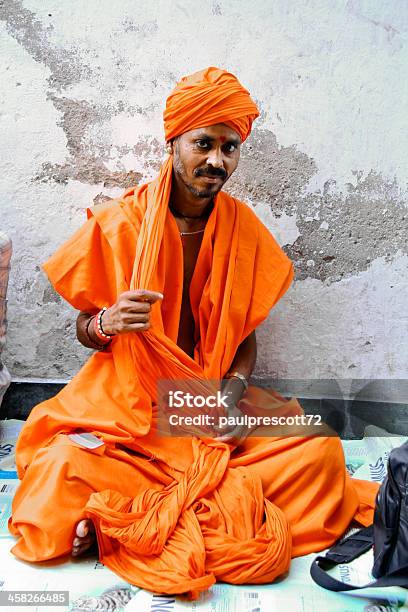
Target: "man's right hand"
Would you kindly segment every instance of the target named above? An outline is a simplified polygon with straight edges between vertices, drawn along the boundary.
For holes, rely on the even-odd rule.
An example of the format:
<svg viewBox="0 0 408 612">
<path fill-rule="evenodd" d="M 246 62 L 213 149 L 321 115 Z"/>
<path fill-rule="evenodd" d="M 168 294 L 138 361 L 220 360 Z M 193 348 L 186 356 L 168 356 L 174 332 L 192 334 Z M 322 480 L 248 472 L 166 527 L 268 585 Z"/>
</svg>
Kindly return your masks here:
<svg viewBox="0 0 408 612">
<path fill-rule="evenodd" d="M 127 291 L 119 295 L 117 301 L 103 313 L 102 322 L 103 331 L 107 334 L 117 334 L 146 331 L 150 328 L 150 321 L 151 305 L 155 303 L 158 299 L 163 299 L 163 294 L 145 289 L 140 289 L 133 291 Z"/>
</svg>

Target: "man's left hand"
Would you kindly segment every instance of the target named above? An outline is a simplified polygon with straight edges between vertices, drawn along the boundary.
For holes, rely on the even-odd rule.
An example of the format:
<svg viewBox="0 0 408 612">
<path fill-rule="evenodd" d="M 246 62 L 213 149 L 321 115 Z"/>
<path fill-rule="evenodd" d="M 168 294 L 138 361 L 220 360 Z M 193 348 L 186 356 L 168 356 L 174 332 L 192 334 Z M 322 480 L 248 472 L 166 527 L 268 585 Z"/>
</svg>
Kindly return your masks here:
<svg viewBox="0 0 408 612">
<path fill-rule="evenodd" d="M 228 405 L 225 416 L 228 418 L 231 417 L 235 419 L 244 416 L 237 406 L 239 400 L 243 397 L 245 390 L 240 380 L 232 378 L 227 381 L 227 382 L 223 388 L 223 394 L 228 395 L 228 399 L 226 401 Z M 215 438 L 215 440 L 238 446 L 246 439 L 250 432 L 246 425 L 236 425 L 232 424 L 222 428 L 216 427 L 216 432 L 222 434 Z"/>
<path fill-rule="evenodd" d="M 228 432 L 214 438 L 218 441 L 237 446 L 241 445 L 246 439 L 250 432 L 249 428 L 245 425 L 236 425 L 235 427 L 232 425 L 222 429 L 216 428 L 221 433 L 226 431 L 227 428 Z M 227 417 L 234 417 L 234 418 L 243 416 L 242 412 L 235 406 L 234 409 L 228 412 Z"/>
</svg>

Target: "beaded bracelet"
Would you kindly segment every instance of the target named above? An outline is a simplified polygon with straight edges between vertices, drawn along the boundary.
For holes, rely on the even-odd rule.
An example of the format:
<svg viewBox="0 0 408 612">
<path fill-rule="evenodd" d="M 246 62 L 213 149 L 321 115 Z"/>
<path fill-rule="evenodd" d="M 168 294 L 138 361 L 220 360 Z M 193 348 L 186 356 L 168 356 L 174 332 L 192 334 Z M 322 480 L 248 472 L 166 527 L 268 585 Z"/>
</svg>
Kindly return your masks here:
<svg viewBox="0 0 408 612">
<path fill-rule="evenodd" d="M 94 322 L 94 329 L 95 333 L 98 338 L 106 343 L 110 342 L 112 338 L 115 334 L 107 334 L 103 331 L 102 322 L 102 317 L 104 313 L 107 309 L 107 307 L 103 307 L 95 317 Z"/>
<path fill-rule="evenodd" d="M 99 344 L 94 341 L 89 332 L 89 329 L 90 325 L 94 326 L 94 322 L 95 316 L 94 314 L 88 321 L 85 327 L 85 332 L 88 340 L 92 347 L 93 348 L 97 350 L 101 350 L 105 348 L 108 344 L 104 339 L 103 344 Z"/>
</svg>

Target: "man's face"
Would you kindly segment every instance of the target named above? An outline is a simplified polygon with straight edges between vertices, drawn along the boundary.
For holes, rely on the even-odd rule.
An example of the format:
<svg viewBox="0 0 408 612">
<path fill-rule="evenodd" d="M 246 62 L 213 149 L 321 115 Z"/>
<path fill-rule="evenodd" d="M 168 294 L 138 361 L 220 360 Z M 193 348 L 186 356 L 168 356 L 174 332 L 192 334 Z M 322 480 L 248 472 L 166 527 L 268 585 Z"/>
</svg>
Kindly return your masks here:
<svg viewBox="0 0 408 612">
<path fill-rule="evenodd" d="M 199 198 L 207 198 L 212 197 L 220 191 L 223 185 L 235 170 L 238 164 L 240 153 L 240 137 L 233 129 L 222 123 L 189 131 L 176 138 L 172 144 L 174 177 L 183 183 L 193 195 Z"/>
</svg>

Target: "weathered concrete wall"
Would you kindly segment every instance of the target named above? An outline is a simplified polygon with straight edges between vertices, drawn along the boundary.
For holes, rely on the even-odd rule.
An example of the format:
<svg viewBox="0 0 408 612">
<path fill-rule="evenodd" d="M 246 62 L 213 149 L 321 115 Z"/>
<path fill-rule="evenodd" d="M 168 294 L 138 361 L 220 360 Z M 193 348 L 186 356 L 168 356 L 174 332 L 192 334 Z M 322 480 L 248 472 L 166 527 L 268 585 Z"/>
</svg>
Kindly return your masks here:
<svg viewBox="0 0 408 612">
<path fill-rule="evenodd" d="M 251 204 L 296 263 L 297 281 L 259 331 L 258 375 L 291 378 L 407 378 L 408 349 L 407 144 L 407 42 L 408 8 L 405 0 L 298 0 L 294 2 L 229 0 L 168 2 L 27 0 L 0 0 L 2 102 L 0 120 L 2 156 L 0 178 L 1 227 L 13 240 L 14 254 L 9 295 L 9 337 L 5 360 L 14 377 L 66 379 L 76 372 L 88 353 L 74 342 L 74 314 L 51 289 L 39 266 L 84 220 L 84 209 L 92 202 L 119 195 L 126 186 L 154 177 L 164 152 L 161 114 L 165 98 L 180 76 L 211 64 L 235 71 L 263 111 L 243 151 L 241 165 L 228 188 Z"/>
</svg>

